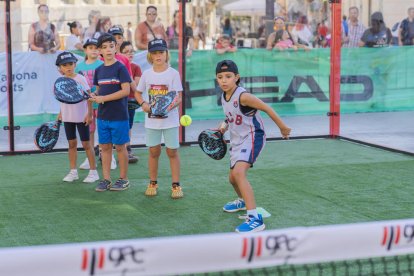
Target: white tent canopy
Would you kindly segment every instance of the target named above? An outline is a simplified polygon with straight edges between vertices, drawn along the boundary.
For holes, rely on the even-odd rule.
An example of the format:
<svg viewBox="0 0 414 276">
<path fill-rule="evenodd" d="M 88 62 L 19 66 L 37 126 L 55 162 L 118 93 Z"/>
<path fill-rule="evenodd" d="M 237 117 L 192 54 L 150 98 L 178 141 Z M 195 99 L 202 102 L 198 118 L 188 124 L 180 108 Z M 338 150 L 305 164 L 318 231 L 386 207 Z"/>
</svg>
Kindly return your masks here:
<svg viewBox="0 0 414 276">
<path fill-rule="evenodd" d="M 237 1 L 227 4 L 222 7 L 224 11 L 231 12 L 233 16 L 234 15 L 260 15 L 264 16 L 266 13 L 266 0 L 237 0 Z M 279 4 L 275 3 L 274 6 L 274 11 L 276 15 L 278 13 L 280 8 Z"/>
</svg>

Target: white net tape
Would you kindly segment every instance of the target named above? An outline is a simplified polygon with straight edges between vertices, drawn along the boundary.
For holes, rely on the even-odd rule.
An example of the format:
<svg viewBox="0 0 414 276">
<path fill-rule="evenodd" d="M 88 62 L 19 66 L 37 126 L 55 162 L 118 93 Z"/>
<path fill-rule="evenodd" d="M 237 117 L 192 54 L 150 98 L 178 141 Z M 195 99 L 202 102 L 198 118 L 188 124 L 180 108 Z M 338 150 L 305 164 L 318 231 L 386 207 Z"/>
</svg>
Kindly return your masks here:
<svg viewBox="0 0 414 276">
<path fill-rule="evenodd" d="M 256 268 L 289 264 L 299 264 L 358 259 L 410 254 L 414 253 L 414 220 L 396 220 L 367 223 L 281 229 L 243 235 L 234 233 L 168 237 L 102 242 L 8 248 L 0 249 L 0 275 L 29 275 L 33 276 L 62 275 L 165 275 L 221 271 Z"/>
</svg>

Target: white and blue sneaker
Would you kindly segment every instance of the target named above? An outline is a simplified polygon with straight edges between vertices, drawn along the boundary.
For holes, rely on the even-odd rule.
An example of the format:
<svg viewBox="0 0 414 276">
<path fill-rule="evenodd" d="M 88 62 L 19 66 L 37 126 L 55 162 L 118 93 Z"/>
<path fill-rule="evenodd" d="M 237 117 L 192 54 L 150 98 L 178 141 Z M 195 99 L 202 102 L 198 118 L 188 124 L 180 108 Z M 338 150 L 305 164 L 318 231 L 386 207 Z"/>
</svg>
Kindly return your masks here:
<svg viewBox="0 0 414 276">
<path fill-rule="evenodd" d="M 226 203 L 223 208 L 223 209 L 225 212 L 229 212 L 231 213 L 236 212 L 242 210 L 246 210 L 246 208 L 245 203 L 243 199 L 238 198 L 238 199 L 235 200 L 231 202 Z"/>
<path fill-rule="evenodd" d="M 254 217 L 255 216 L 250 215 L 247 217 L 245 222 L 238 226 L 235 230 L 236 232 L 243 233 L 256 232 L 261 231 L 265 229 L 265 225 L 263 221 L 262 217 L 259 213 L 258 215 L 258 218 Z"/>
</svg>

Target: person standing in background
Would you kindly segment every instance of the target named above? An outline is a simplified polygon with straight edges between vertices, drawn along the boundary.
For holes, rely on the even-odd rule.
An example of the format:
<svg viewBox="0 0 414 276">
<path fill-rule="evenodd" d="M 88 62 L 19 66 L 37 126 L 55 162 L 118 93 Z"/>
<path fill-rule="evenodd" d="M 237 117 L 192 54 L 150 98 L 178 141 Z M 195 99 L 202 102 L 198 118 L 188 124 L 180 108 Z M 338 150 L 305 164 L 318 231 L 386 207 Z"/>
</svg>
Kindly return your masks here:
<svg viewBox="0 0 414 276">
<path fill-rule="evenodd" d="M 69 35 L 66 39 L 65 45 L 65 49 L 68 51 L 72 51 L 79 50 L 83 51 L 83 46 L 81 42 L 80 38 L 82 31 L 82 26 L 79 21 L 74 21 L 66 24 L 69 26 L 69 27 L 71 35 Z"/>
<path fill-rule="evenodd" d="M 167 35 L 168 39 L 169 49 L 178 49 L 179 47 L 179 30 L 180 32 L 179 23 L 180 19 L 178 11 L 175 11 L 173 16 L 174 18 L 173 24 L 167 28 Z M 191 27 L 186 24 L 184 28 L 185 43 L 184 48 L 185 50 L 186 48 L 186 57 L 190 57 L 194 48 L 194 46 L 193 31 Z"/>
<path fill-rule="evenodd" d="M 414 45 L 414 7 L 410 7 L 408 10 L 408 18 L 405 19 L 401 22 L 398 34 L 399 45 L 401 46 L 405 46 Z"/>
<path fill-rule="evenodd" d="M 148 42 L 157 39 L 161 39 L 168 40 L 165 29 L 161 22 L 157 21 L 157 8 L 154 6 L 148 6 L 146 10 L 146 20 L 138 24 L 135 31 L 135 44 L 137 49 L 142 50 L 147 50 Z"/>
<path fill-rule="evenodd" d="M 89 26 L 86 29 L 85 27 L 83 34 L 82 39 L 85 43 L 88 39 L 93 38 L 93 37 L 96 31 L 97 25 L 100 19 L 101 15 L 100 11 L 95 10 L 91 10 L 88 15 Z"/>
<path fill-rule="evenodd" d="M 130 42 L 132 41 L 132 23 L 129 21 L 127 24 L 127 41 L 131 41 Z"/>
<path fill-rule="evenodd" d="M 348 33 L 343 27 L 342 31 L 342 46 L 346 48 L 354 48 L 359 47 L 358 45 L 361 38 L 366 29 L 364 25 L 360 22 L 359 21 L 358 16 L 359 18 L 359 9 L 354 6 L 349 8 Z"/>
<path fill-rule="evenodd" d="M 55 26 L 55 25 L 49 22 L 49 9 L 47 5 L 43 4 L 38 6 L 38 12 L 39 20 L 31 25 L 29 31 L 28 38 L 29 48 L 30 50 L 39 52 L 43 54 L 48 53 L 53 53 L 57 51 L 60 47 L 59 35 Z"/>
</svg>

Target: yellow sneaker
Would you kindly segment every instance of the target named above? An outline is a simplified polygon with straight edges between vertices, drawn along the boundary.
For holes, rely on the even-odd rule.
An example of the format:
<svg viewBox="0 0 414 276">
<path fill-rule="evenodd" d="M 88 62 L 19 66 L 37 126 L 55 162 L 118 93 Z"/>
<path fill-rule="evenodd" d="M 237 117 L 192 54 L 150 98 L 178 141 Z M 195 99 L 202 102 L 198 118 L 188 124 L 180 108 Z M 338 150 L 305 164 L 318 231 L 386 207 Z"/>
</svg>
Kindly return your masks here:
<svg viewBox="0 0 414 276">
<path fill-rule="evenodd" d="M 157 194 L 158 184 L 149 184 L 147 187 L 146 192 L 145 190 L 145 195 L 148 196 L 156 196 Z"/>
<path fill-rule="evenodd" d="M 178 199 L 183 197 L 183 192 L 181 186 L 173 186 L 172 189 L 171 197 L 174 199 Z"/>
</svg>

